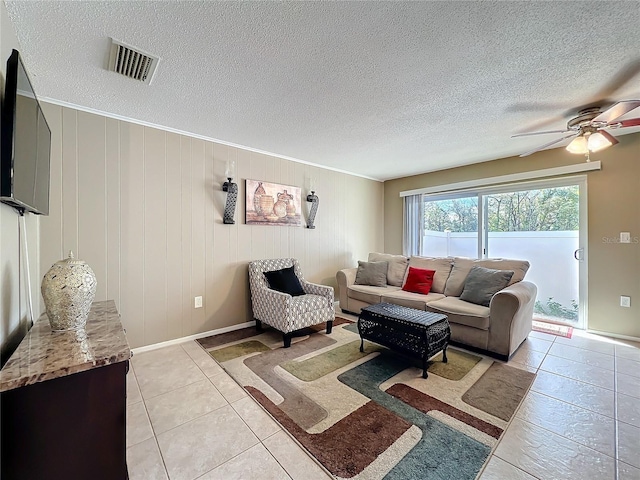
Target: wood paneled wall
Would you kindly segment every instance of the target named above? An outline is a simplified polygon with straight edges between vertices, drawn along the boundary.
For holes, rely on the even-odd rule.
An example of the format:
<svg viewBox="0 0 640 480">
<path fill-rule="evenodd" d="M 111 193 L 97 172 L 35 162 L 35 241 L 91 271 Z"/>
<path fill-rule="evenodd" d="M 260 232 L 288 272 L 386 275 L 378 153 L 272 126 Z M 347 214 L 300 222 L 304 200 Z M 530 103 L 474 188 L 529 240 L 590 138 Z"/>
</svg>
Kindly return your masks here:
<svg viewBox="0 0 640 480">
<path fill-rule="evenodd" d="M 92 267 L 98 279 L 96 300 L 115 299 L 133 348 L 246 322 L 251 320 L 247 265 L 250 260 L 291 256 L 299 259 L 306 277 L 311 281 L 335 286 L 335 272 L 342 268 L 354 266 L 370 252 L 383 250 L 383 187 L 381 183 L 245 150 L 46 103 L 44 110 L 53 135 L 50 216 L 41 219 L 41 276 L 70 250 Z M 305 196 L 305 180 L 313 175 L 320 204 L 314 230 L 297 227 L 249 226 L 244 224 L 245 178 L 301 186 Z M 223 225 L 222 218 L 226 194 L 221 190 L 227 159 L 235 159 L 239 191 L 235 225 Z M 194 296 L 203 296 L 203 308 L 194 309 Z"/>
</svg>

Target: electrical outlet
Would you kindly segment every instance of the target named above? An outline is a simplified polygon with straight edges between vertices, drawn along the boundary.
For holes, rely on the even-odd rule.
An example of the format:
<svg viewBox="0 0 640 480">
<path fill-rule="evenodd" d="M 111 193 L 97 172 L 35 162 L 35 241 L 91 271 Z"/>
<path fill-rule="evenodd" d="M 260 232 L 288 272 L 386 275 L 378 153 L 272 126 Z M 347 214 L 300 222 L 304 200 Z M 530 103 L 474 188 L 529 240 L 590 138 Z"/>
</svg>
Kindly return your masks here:
<svg viewBox="0 0 640 480">
<path fill-rule="evenodd" d="M 202 308 L 203 305 L 202 300 L 202 296 L 197 296 L 196 298 L 195 296 L 194 307 L 197 308 Z"/>
<path fill-rule="evenodd" d="M 630 233 L 631 232 L 621 232 L 620 235 L 620 243 L 629 243 L 631 242 Z"/>
<path fill-rule="evenodd" d="M 630 297 L 628 296 L 620 296 L 620 306 L 629 308 L 630 306 Z"/>
</svg>

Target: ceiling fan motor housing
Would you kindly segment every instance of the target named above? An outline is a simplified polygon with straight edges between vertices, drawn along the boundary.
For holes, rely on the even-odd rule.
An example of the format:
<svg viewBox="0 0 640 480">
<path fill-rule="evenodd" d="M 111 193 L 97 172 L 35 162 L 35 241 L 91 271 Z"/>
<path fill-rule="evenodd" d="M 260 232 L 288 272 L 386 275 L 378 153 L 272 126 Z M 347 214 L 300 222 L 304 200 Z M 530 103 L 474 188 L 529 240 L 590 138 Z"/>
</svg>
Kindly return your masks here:
<svg viewBox="0 0 640 480">
<path fill-rule="evenodd" d="M 568 130 L 578 131 L 582 130 L 585 132 L 592 129 L 594 132 L 598 128 L 606 125 L 606 122 L 593 122 L 592 120 L 598 116 L 601 112 L 599 108 L 596 107 L 582 110 L 578 112 L 578 116 L 568 121 L 567 126 Z"/>
</svg>

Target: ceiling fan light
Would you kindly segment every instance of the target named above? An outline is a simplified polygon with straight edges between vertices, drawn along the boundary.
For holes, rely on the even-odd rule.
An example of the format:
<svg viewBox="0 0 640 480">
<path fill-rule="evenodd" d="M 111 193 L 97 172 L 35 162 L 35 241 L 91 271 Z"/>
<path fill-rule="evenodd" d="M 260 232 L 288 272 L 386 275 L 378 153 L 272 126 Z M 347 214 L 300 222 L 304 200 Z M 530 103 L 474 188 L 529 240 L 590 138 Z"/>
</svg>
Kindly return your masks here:
<svg viewBox="0 0 640 480">
<path fill-rule="evenodd" d="M 601 132 L 595 132 L 589 136 L 587 143 L 588 145 L 588 150 L 592 152 L 597 152 L 609 147 L 613 145 L 613 142 L 606 136 Z"/>
<path fill-rule="evenodd" d="M 587 139 L 582 135 L 580 135 L 573 140 L 567 145 L 566 150 L 573 154 L 585 154 L 589 151 Z"/>
</svg>

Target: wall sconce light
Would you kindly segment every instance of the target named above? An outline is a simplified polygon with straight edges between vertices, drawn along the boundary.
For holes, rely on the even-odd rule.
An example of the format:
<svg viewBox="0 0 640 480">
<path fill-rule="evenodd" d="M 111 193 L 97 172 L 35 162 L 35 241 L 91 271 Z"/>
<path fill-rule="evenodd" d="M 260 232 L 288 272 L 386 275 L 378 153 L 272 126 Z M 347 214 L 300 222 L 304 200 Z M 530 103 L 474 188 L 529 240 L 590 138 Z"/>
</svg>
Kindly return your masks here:
<svg viewBox="0 0 640 480">
<path fill-rule="evenodd" d="M 307 228 L 311 229 L 315 229 L 314 223 L 316 214 L 318 209 L 319 199 L 314 190 L 313 182 L 310 178 L 309 182 L 310 186 L 309 188 L 311 193 L 306 196 L 306 201 L 311 203 L 311 209 L 309 215 L 307 224 Z"/>
<path fill-rule="evenodd" d="M 227 164 L 225 174 L 227 181 L 223 183 L 222 190 L 227 193 L 226 201 L 223 218 L 223 224 L 235 224 L 234 218 L 238 192 L 238 188 L 237 184 L 232 182 L 233 178 L 235 175 L 235 161 L 227 161 Z"/>
</svg>

